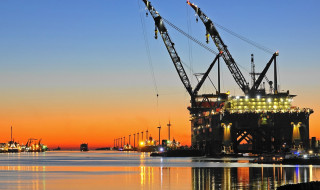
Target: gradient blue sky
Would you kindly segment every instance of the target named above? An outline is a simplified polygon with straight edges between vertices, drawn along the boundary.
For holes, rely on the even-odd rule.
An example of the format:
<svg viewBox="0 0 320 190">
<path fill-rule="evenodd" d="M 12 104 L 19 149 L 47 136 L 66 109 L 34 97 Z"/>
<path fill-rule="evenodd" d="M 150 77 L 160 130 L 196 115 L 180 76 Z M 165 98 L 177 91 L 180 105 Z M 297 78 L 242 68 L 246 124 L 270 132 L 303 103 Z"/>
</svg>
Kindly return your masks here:
<svg viewBox="0 0 320 190">
<path fill-rule="evenodd" d="M 75 130 L 84 117 L 86 121 L 84 133 L 96 128 L 96 137 L 102 142 L 107 138 L 109 144 L 113 143 L 113 136 L 122 136 L 128 129 L 128 134 L 146 127 L 155 128 L 160 121 L 164 125 L 170 117 L 182 129 L 186 127 L 188 132 L 181 134 L 181 140 L 189 135 L 188 110 L 189 98 L 180 81 L 162 41 L 153 39 L 154 22 L 151 17 L 146 18 L 144 6 L 141 0 L 84 0 L 50 1 L 30 0 L 26 1 L 0 0 L 0 49 L 1 127 L 7 128 L 13 125 L 22 130 L 31 128 L 35 130 L 59 119 L 63 120 L 53 129 L 48 126 L 48 130 L 58 130 L 57 134 L 66 129 Z M 274 50 L 279 50 L 280 54 L 278 58 L 281 89 L 297 94 L 294 104 L 300 107 L 312 107 L 316 111 L 311 120 L 311 135 L 320 137 L 319 100 L 319 61 L 320 2 L 315 0 L 306 1 L 298 0 L 267 1 L 245 0 L 204 1 L 199 0 L 194 2 L 214 21 L 246 37 Z M 152 3 L 162 16 L 205 43 L 205 30 L 202 22 L 196 23 L 193 10 L 186 5 L 186 0 L 153 0 Z M 255 53 L 256 69 L 261 71 L 271 56 L 218 29 L 223 39 L 248 81 L 250 81 L 248 74 L 242 67 L 250 71 L 250 54 Z M 193 68 L 194 72 L 203 72 L 215 56 L 193 44 L 189 46 L 186 38 L 169 27 L 167 27 L 182 60 Z M 161 100 L 157 106 L 154 87 L 148 62 L 140 19 L 142 14 L 151 53 L 156 80 Z M 222 88 L 236 94 L 242 93 L 225 67 L 222 73 Z M 110 123 L 115 117 L 124 122 L 115 127 L 123 131 L 104 136 L 100 135 L 104 129 L 114 128 L 117 121 Z M 93 124 L 90 117 L 86 118 L 86 112 L 94 117 L 95 113 L 103 113 L 101 117 L 94 118 Z M 214 89 L 207 83 L 204 90 L 209 92 Z M 80 122 L 75 119 L 65 118 L 65 114 L 74 118 L 81 117 Z M 1 135 L 0 140 L 7 139 L 8 135 Z M 90 141 L 81 135 L 77 139 Z M 216 49 L 211 40 L 208 45 Z M 191 46 L 192 52 L 191 59 L 188 53 Z M 271 80 L 273 76 L 272 70 L 268 75 Z M 188 30 L 188 21 L 192 27 Z M 32 122 L 26 122 L 31 118 Z"/>
</svg>

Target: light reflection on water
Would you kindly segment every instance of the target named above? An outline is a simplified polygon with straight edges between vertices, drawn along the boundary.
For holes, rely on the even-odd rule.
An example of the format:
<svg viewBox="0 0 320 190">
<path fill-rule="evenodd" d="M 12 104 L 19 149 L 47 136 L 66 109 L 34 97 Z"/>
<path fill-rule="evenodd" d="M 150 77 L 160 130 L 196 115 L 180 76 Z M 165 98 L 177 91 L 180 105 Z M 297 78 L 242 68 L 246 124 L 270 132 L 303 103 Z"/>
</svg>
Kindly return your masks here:
<svg viewBox="0 0 320 190">
<path fill-rule="evenodd" d="M 273 189 L 287 183 L 295 183 L 320 180 L 320 167 L 316 166 L 292 166 L 249 164 L 247 159 L 230 159 L 220 160 L 209 158 L 153 158 L 144 153 L 109 152 L 105 151 L 92 151 L 84 153 L 74 151 L 66 152 L 59 152 L 7 154 L 0 154 L 0 189 L 32 189 L 36 190 L 41 189 Z"/>
<path fill-rule="evenodd" d="M 227 168 L 192 168 L 192 181 L 193 189 L 275 189 L 280 186 L 285 184 L 292 183 L 297 183 L 320 180 L 320 168 L 316 168 L 312 166 L 300 167 L 290 167 L 278 166 L 274 165 L 274 167 L 249 167 Z"/>
</svg>

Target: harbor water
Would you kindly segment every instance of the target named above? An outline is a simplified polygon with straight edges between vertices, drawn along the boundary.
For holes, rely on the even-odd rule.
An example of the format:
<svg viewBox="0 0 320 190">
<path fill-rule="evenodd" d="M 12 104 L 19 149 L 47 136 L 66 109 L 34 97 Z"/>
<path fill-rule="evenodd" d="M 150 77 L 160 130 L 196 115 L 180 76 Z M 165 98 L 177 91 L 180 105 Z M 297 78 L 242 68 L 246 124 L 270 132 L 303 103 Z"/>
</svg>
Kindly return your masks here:
<svg viewBox="0 0 320 190">
<path fill-rule="evenodd" d="M 249 162 L 249 158 L 227 158 L 223 159 L 207 158 L 172 158 L 150 157 L 148 153 L 104 151 L 91 151 L 87 152 L 69 151 L 48 151 L 50 152 L 30 153 L 6 153 L 0 154 L 0 189 L 93 189 L 206 189 L 275 189 L 284 184 L 314 181 L 320 180 L 320 166 L 299 165 L 253 164 Z"/>
</svg>

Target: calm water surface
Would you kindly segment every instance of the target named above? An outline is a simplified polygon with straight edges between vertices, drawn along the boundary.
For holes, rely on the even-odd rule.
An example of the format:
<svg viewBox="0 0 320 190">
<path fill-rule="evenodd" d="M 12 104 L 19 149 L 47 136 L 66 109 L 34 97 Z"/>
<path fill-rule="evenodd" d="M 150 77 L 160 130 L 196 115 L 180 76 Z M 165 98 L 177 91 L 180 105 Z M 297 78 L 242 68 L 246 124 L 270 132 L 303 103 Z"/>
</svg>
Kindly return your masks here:
<svg viewBox="0 0 320 190">
<path fill-rule="evenodd" d="M 166 158 L 150 157 L 145 153 L 101 151 L 78 152 L 74 151 L 59 151 L 55 152 L 37 153 L 0 154 L 0 189 L 92 189 L 90 190 L 99 189 L 276 189 L 278 186 L 289 183 L 295 183 L 320 180 L 320 166 L 311 166 L 259 164 L 250 164 L 246 158 L 220 160 L 211 158 Z"/>
</svg>

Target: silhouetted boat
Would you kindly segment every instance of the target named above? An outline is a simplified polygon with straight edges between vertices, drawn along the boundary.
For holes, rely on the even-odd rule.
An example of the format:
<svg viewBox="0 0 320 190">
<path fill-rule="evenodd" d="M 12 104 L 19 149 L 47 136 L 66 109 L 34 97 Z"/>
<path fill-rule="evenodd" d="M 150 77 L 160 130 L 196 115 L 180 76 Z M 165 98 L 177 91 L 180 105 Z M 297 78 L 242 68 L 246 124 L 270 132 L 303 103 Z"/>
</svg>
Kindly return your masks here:
<svg viewBox="0 0 320 190">
<path fill-rule="evenodd" d="M 80 151 L 88 151 L 89 150 L 88 147 L 88 143 L 84 143 L 80 145 Z"/>
<path fill-rule="evenodd" d="M 57 151 L 61 150 L 62 149 L 58 146 L 58 147 L 52 150 Z"/>
</svg>

